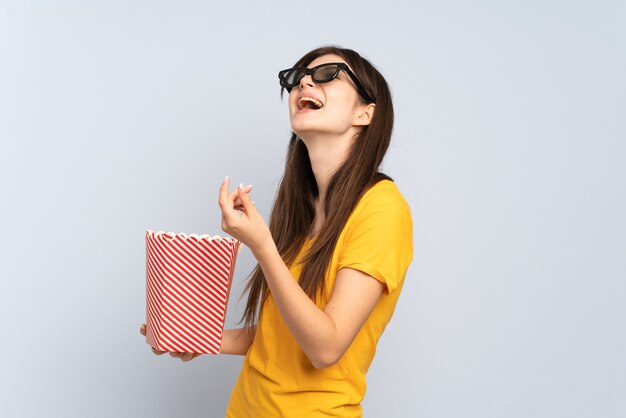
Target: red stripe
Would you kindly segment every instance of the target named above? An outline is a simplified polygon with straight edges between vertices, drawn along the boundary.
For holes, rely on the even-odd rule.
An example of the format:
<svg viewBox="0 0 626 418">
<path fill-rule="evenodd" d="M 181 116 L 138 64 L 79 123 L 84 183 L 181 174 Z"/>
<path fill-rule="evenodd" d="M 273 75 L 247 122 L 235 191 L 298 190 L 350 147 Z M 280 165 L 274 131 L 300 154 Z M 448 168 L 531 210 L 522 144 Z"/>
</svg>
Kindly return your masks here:
<svg viewBox="0 0 626 418">
<path fill-rule="evenodd" d="M 154 252 L 155 256 L 159 258 L 162 264 L 167 265 L 171 267 L 176 267 L 181 276 L 185 277 L 189 277 L 190 273 L 179 263 L 178 258 L 174 252 L 167 248 L 159 248 L 158 245 L 150 248 Z M 193 278 L 189 278 L 190 284 L 194 286 L 196 291 L 202 295 L 206 293 L 202 288 L 195 287 L 198 285 L 198 280 L 193 281 Z"/>
<path fill-rule="evenodd" d="M 180 262 L 175 269 L 168 269 L 161 266 L 162 260 L 160 258 L 164 256 L 164 253 L 155 249 L 155 254 L 147 257 L 147 270 L 164 270 L 161 272 L 171 275 L 170 280 L 170 286 L 176 286 L 182 280 L 184 280 L 184 276 L 195 275 L 202 269 L 201 265 L 196 264 L 196 269 L 190 263 L 198 263 L 193 257 L 193 254 L 187 251 L 182 250 L 184 254 L 180 254 L 181 249 L 179 247 L 178 252 L 180 258 Z M 214 347 L 215 351 L 219 351 L 219 346 L 221 342 L 221 337 L 223 326 L 223 315 L 218 327 L 210 329 L 211 336 L 217 340 Z M 181 319 L 186 318 L 189 320 L 188 316 L 192 313 L 179 304 L 178 303 L 176 307 L 172 306 L 172 308 L 179 312 L 170 312 L 170 316 L 177 316 L 184 315 Z M 161 293 L 158 285 L 155 285 L 154 294 L 153 298 L 158 298 L 157 293 Z M 164 239 L 164 243 L 176 243 L 176 241 L 171 239 Z M 185 262 L 185 258 L 192 256 L 192 260 L 188 263 Z M 194 238 L 188 241 L 193 244 L 197 242 Z M 232 267 L 228 273 L 229 278 L 232 274 Z M 228 289 L 228 281 L 225 282 L 226 292 Z M 231 254 L 235 254 L 234 252 L 235 248 L 233 246 Z M 155 264 L 155 266 L 151 266 L 151 262 Z M 216 288 L 217 292 L 222 289 Z M 184 303 L 184 301 L 179 301 L 180 303 Z M 150 259 L 154 257 L 154 261 Z M 230 264 L 234 266 L 234 262 Z M 166 292 L 169 289 L 165 289 Z M 215 311 L 212 308 L 211 311 Z M 194 307 L 189 307 L 190 309 Z"/>
<path fill-rule="evenodd" d="M 230 265 L 230 260 L 221 253 L 220 247 L 216 240 L 208 242 L 201 242 L 204 249 L 204 254 L 210 259 L 217 265 L 219 265 L 221 269 L 228 269 Z"/>
<path fill-rule="evenodd" d="M 228 292 L 239 242 L 235 240 L 213 240 L 190 238 L 186 240 L 181 236 L 170 237 L 164 234 L 157 236 L 147 233 L 146 242 L 147 320 L 151 326 L 146 338 L 160 345 L 156 348 L 169 351 L 218 353 L 220 348 Z"/>
<path fill-rule="evenodd" d="M 210 273 L 203 275 L 196 270 L 193 265 L 189 264 L 187 258 L 182 257 L 178 260 L 181 264 L 181 270 L 186 266 L 189 275 L 193 276 L 195 279 L 194 283 L 206 291 L 204 294 L 208 296 L 212 296 L 218 293 L 217 300 L 218 301 L 226 298 L 226 293 L 222 290 L 223 285 L 217 281 L 215 277 Z M 218 272 L 222 275 L 226 274 L 230 271 Z M 183 246 L 180 249 L 181 252 L 186 250 Z M 181 244 L 175 244 L 176 248 Z M 193 270 L 195 271 L 188 271 Z"/>
<path fill-rule="evenodd" d="M 230 266 L 225 267 L 222 262 L 211 254 L 206 253 L 205 256 L 208 260 L 210 262 L 209 266 L 209 270 L 213 278 L 213 282 L 222 286 L 223 287 L 227 283 L 228 279 L 228 273 Z"/>
<path fill-rule="evenodd" d="M 167 347 L 169 352 L 169 350 L 183 351 L 186 347 L 185 345 L 174 346 L 170 345 L 172 344 L 171 342 L 169 347 Z M 159 307 L 160 308 L 159 310 L 161 314 L 164 310 L 167 310 L 167 304 L 165 303 L 161 303 Z M 172 302 L 171 298 L 168 298 L 167 302 Z M 166 295 L 169 291 L 166 289 L 166 291 L 165 289 Z M 170 328 L 172 327 L 167 327 Z M 164 331 L 166 330 L 161 330 Z"/>
<path fill-rule="evenodd" d="M 219 299 L 210 294 L 208 298 L 203 293 L 197 289 L 196 284 L 197 284 L 186 275 L 183 272 L 176 262 L 172 261 L 172 257 L 168 258 L 167 254 L 160 254 L 157 248 L 154 255 L 160 260 L 170 260 L 169 267 L 179 267 L 176 271 L 172 269 L 168 269 L 166 264 L 165 267 L 169 274 L 165 275 L 173 281 L 177 277 L 176 283 L 171 283 L 187 296 L 198 297 L 193 299 L 195 301 L 203 306 L 210 306 L 212 302 L 221 308 L 217 311 L 222 315 L 222 311 L 225 307 L 225 297 Z M 192 288 L 192 293 L 187 292 L 183 284 L 183 287 L 179 287 L 177 283 L 182 284 L 183 281 L 187 286 Z M 165 261 L 160 262 L 167 264 Z M 200 298 L 200 301 L 196 300 Z"/>
<path fill-rule="evenodd" d="M 163 328 L 164 334 L 169 335 L 173 343 L 177 341 L 177 345 L 172 348 L 179 352 L 197 352 L 197 346 L 202 344 L 195 341 L 190 336 L 192 333 L 178 317 L 174 313 L 167 309 L 163 309 L 162 316 L 164 325 Z"/>
<path fill-rule="evenodd" d="M 202 248 L 198 242 L 191 241 L 183 242 L 177 241 L 173 242 L 179 244 L 177 246 L 180 251 L 185 251 L 186 255 L 192 258 L 195 263 L 202 269 L 204 273 L 210 276 L 208 270 L 211 268 L 215 268 L 211 264 L 204 260 L 203 261 L 203 257 L 206 258 L 206 256 Z"/>
<path fill-rule="evenodd" d="M 169 294 L 168 301 L 177 300 L 182 304 L 183 304 L 189 309 L 194 311 L 198 316 L 209 315 L 219 315 L 219 312 L 213 312 L 216 310 L 209 304 L 199 304 L 195 301 L 188 298 L 189 293 L 184 288 L 179 286 L 174 277 L 163 276 L 161 283 L 166 289 L 164 289 L 164 293 Z"/>
<path fill-rule="evenodd" d="M 188 290 L 184 285 L 185 279 L 183 275 L 180 274 L 171 267 L 175 267 L 174 263 L 167 261 L 171 261 L 167 256 L 160 253 L 155 247 L 155 251 L 150 253 L 150 257 L 154 257 L 154 262 L 160 266 L 163 272 L 160 279 L 166 280 L 180 292 L 178 296 L 183 297 L 185 296 L 187 301 L 194 304 L 198 309 L 202 309 L 203 306 L 207 306 L 210 302 L 207 298 L 203 297 L 201 293 L 196 290 L 194 293 L 193 284 L 189 282 L 185 283 L 191 285 L 192 289 Z"/>
<path fill-rule="evenodd" d="M 212 325 L 214 321 L 219 321 L 219 318 L 216 318 L 214 314 L 209 311 L 208 313 L 209 317 L 203 317 L 202 313 L 201 313 L 189 306 L 185 306 L 185 302 L 179 298 L 173 297 L 168 300 L 169 304 L 164 306 L 174 305 L 178 310 L 182 312 L 184 311 L 190 318 L 195 319 L 197 323 L 200 323 L 208 327 Z M 168 285 L 168 289 L 174 293 Z M 193 310 L 193 312 L 190 311 Z"/>
<path fill-rule="evenodd" d="M 167 324 L 171 324 L 173 329 L 175 327 L 178 332 L 176 336 L 177 341 L 181 341 L 186 345 L 182 348 L 190 349 L 186 347 L 191 347 L 192 352 L 198 352 L 198 347 L 203 347 L 200 349 L 206 349 L 206 345 L 200 340 L 194 338 L 194 334 L 198 334 L 198 330 L 191 324 L 185 320 L 186 319 L 175 312 L 165 308 L 162 312 L 164 319 Z"/>
<path fill-rule="evenodd" d="M 199 282 L 204 285 L 209 283 L 204 283 L 211 279 L 211 275 L 208 271 L 209 265 L 198 261 L 197 256 L 202 254 L 198 252 L 195 248 L 188 246 L 194 244 L 188 244 L 185 242 L 176 241 L 172 243 L 171 249 L 175 252 L 179 261 L 185 264 L 186 267 L 194 271 L 194 272 L 199 279 Z"/>
</svg>

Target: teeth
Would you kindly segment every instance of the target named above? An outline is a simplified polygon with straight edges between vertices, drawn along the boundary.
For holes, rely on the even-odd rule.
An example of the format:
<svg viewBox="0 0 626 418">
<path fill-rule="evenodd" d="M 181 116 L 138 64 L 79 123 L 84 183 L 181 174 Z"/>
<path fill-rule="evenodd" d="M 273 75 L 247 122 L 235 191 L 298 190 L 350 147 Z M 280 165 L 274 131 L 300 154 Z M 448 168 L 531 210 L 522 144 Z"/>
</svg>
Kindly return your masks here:
<svg viewBox="0 0 626 418">
<path fill-rule="evenodd" d="M 304 102 L 310 102 L 314 104 L 318 109 L 324 106 L 323 105 L 319 100 L 311 97 L 303 97 L 298 100 L 298 108 L 303 110 L 304 106 Z"/>
</svg>

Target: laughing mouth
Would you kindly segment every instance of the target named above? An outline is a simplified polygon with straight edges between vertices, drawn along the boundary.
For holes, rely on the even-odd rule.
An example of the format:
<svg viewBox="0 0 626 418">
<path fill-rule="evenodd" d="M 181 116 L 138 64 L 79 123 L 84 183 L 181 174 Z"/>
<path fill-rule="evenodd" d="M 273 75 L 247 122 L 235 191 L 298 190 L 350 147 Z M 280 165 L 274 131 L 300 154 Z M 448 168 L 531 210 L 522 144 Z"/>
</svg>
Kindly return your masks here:
<svg viewBox="0 0 626 418">
<path fill-rule="evenodd" d="M 316 109 L 314 110 L 320 109 L 324 106 L 322 102 L 314 98 L 305 96 L 305 97 L 300 98 L 297 103 L 298 108 L 299 110 L 306 109 Z"/>
</svg>

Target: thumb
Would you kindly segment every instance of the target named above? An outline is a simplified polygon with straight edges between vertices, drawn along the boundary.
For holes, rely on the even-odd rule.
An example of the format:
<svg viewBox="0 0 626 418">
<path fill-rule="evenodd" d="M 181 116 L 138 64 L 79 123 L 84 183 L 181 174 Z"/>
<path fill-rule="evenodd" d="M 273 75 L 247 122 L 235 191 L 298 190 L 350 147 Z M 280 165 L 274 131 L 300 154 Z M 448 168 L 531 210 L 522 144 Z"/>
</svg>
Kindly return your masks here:
<svg viewBox="0 0 626 418">
<path fill-rule="evenodd" d="M 249 194 L 245 191 L 243 187 L 240 186 L 238 189 L 238 195 L 239 199 L 241 202 L 245 212 L 249 214 L 255 209 L 251 198 Z"/>
</svg>

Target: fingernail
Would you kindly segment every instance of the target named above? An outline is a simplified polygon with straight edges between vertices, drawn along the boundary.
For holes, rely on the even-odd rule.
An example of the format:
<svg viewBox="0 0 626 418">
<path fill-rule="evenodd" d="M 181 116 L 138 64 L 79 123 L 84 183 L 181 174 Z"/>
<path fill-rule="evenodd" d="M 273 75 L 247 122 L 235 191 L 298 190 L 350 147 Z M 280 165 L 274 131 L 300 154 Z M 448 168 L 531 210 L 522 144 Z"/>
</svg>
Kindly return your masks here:
<svg viewBox="0 0 626 418">
<path fill-rule="evenodd" d="M 224 180 L 224 182 L 228 180 L 229 178 L 229 176 L 227 175 Z"/>
<path fill-rule="evenodd" d="M 252 189 L 253 185 L 251 184 L 247 185 L 246 188 L 248 188 Z"/>
<path fill-rule="evenodd" d="M 239 189 L 243 189 L 244 185 L 243 187 L 243 183 L 240 183 L 239 185 Z"/>
<path fill-rule="evenodd" d="M 255 201 L 252 201 L 252 204 L 255 204 Z"/>
</svg>

